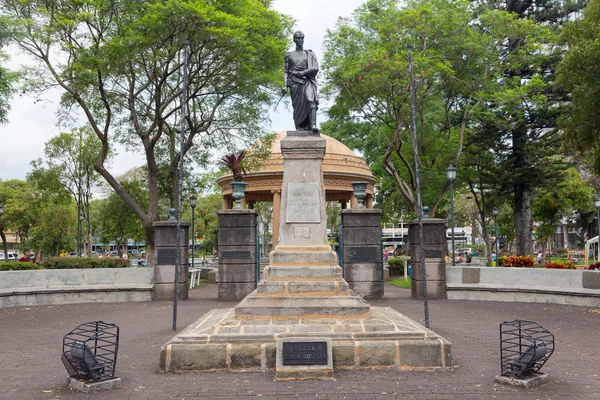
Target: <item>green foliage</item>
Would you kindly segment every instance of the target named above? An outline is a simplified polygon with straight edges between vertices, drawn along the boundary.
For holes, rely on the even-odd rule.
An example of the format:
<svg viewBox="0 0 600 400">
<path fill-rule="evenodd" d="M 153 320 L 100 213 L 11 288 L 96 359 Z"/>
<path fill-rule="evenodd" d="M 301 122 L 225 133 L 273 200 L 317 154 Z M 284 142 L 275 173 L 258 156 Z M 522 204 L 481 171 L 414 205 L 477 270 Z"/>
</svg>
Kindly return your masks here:
<svg viewBox="0 0 600 400">
<path fill-rule="evenodd" d="M 34 270 L 43 269 L 42 267 L 32 262 L 0 262 L 0 271 L 11 271 L 30 270 Z"/>
<path fill-rule="evenodd" d="M 158 220 L 160 195 L 167 191 L 173 205 L 180 157 L 188 157 L 188 162 L 205 161 L 216 147 L 230 146 L 239 139 L 250 141 L 264 133 L 263 123 L 267 118 L 267 107 L 280 83 L 282 55 L 290 42 L 291 19 L 271 9 L 269 1 L 257 0 L 218 1 L 188 0 L 150 1 L 60 0 L 46 4 L 30 0 L 1 0 L 2 20 L 10 29 L 11 37 L 22 52 L 32 57 L 37 63 L 27 71 L 26 89 L 36 93 L 57 85 L 63 90 L 61 116 L 66 118 L 72 109 L 86 115 L 88 125 L 103 145 L 94 167 L 140 220 L 150 247 L 155 239 L 152 222 Z M 131 150 L 142 152 L 146 156 L 148 208 L 138 204 L 131 193 L 116 180 L 105 164 L 110 151 L 119 142 Z M 180 111 L 184 86 L 187 92 L 183 154 L 179 154 L 178 137 L 181 127 Z M 186 48 L 188 56 L 187 87 L 183 82 Z"/>
<path fill-rule="evenodd" d="M 44 260 L 41 265 L 43 269 L 77 269 L 100 268 L 123 268 L 131 266 L 129 260 L 124 260 L 120 258 L 88 258 L 66 257 L 54 257 L 49 259 Z"/>
<path fill-rule="evenodd" d="M 449 2 L 440 0 L 413 1 L 404 6 L 393 0 L 370 0 L 356 10 L 352 18 L 341 20 L 336 29 L 327 35 L 325 59 L 327 78 L 325 93 L 336 100 L 329 112 L 330 121 L 323 125 L 323 130 L 366 155 L 369 164 L 385 186 L 391 189 L 390 178 L 403 198 L 411 210 L 416 211 L 415 179 L 408 66 L 408 48 L 413 47 L 413 68 L 415 72 L 419 163 L 423 192 L 423 204 L 429 205 L 434 216 L 447 188 L 445 170 L 451 162 L 459 165 L 466 137 L 477 123 L 476 119 L 489 108 L 492 102 L 501 103 L 503 109 L 513 108 L 519 96 L 537 96 L 543 85 L 537 74 L 522 89 L 516 84 L 518 77 L 505 78 L 506 68 L 518 68 L 531 63 L 542 44 L 541 38 L 549 35 L 544 28 L 505 12 L 485 11 L 474 23 L 468 1 Z M 521 41 L 525 45 L 515 52 L 503 52 L 503 45 L 511 41 Z M 510 121 L 505 121 L 504 126 L 511 126 Z"/>
<path fill-rule="evenodd" d="M 564 89 L 570 92 L 571 100 L 569 107 L 565 109 L 561 117 L 561 126 L 566 132 L 565 139 L 569 148 L 579 151 L 583 156 L 589 159 L 591 165 L 597 174 L 600 174 L 600 121 L 600 115 L 598 111 L 600 107 L 600 40 L 600 0 L 590 0 L 588 5 L 583 12 L 583 17 L 575 20 L 566 25 L 561 34 L 561 39 L 568 49 L 558 68 L 558 80 Z"/>
<path fill-rule="evenodd" d="M 390 272 L 390 276 L 403 276 L 404 274 L 404 263 L 407 257 L 392 257 L 388 259 L 388 267 Z"/>
</svg>

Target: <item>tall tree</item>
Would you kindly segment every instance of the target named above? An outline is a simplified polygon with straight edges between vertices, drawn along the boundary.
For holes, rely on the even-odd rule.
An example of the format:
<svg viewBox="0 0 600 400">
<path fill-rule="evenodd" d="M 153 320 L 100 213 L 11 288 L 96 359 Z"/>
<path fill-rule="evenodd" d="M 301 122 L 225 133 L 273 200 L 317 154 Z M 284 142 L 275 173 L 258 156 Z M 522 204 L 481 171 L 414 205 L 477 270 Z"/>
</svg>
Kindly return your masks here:
<svg viewBox="0 0 600 400">
<path fill-rule="evenodd" d="M 210 138 L 212 144 L 261 133 L 261 123 L 266 119 L 265 106 L 280 81 L 281 57 L 287 46 L 291 22 L 288 18 L 270 9 L 270 1 L 253 0 L 225 1 L 190 0 L 149 1 L 95 0 L 0 0 L 3 19 L 12 29 L 12 37 L 23 52 L 33 57 L 39 63 L 31 73 L 30 90 L 58 86 L 64 91 L 62 101 L 65 111 L 74 108 L 82 111 L 102 145 L 94 168 L 133 211 L 141 222 L 150 247 L 154 246 L 154 230 L 152 224 L 158 217 L 159 193 L 158 178 L 161 162 L 169 162 L 172 180 L 176 182 L 179 150 L 168 160 L 161 156 L 183 124 L 185 128 L 184 156 L 202 138 Z M 119 140 L 143 152 L 146 159 L 149 199 L 148 208 L 143 208 L 104 165 L 110 150 Z M 185 125 L 180 120 L 181 98 L 185 86 Z M 186 48 L 188 52 L 187 86 L 183 82 Z"/>
<path fill-rule="evenodd" d="M 92 189 L 99 183 L 100 177 L 94 170 L 94 163 L 101 146 L 100 142 L 94 133 L 87 127 L 81 127 L 68 132 L 61 133 L 46 143 L 45 148 L 46 164 L 49 169 L 56 171 L 61 182 L 70 192 L 77 205 L 77 215 L 83 217 L 78 220 L 85 222 L 87 243 L 91 243 L 90 215 L 90 201 L 92 197 Z M 42 162 L 39 160 L 33 163 L 34 169 L 44 168 Z M 88 256 L 90 250 L 88 246 L 87 252 Z"/>
<path fill-rule="evenodd" d="M 566 133 L 565 137 L 568 147 L 577 151 L 586 158 L 596 174 L 600 176 L 600 112 L 600 49 L 600 0 L 590 0 L 589 4 L 583 12 L 583 17 L 567 24 L 561 35 L 561 40 L 569 47 L 558 68 L 558 82 L 571 94 L 571 104 L 565 109 L 561 118 L 561 125 Z"/>
<path fill-rule="evenodd" d="M 518 254 L 528 255 L 532 253 L 532 203 L 535 193 L 535 188 L 554 176 L 554 169 L 547 169 L 539 160 L 552 160 L 552 156 L 558 154 L 560 137 L 557 127 L 557 120 L 561 107 L 569 99 L 564 91 L 557 90 L 555 79 L 556 66 L 562 55 L 563 49 L 556 45 L 555 36 L 569 19 L 573 19 L 587 2 L 586 0 L 547 0 L 535 1 L 531 0 L 487 1 L 474 1 L 482 9 L 497 9 L 504 10 L 523 21 L 528 21 L 544 27 L 553 34 L 542 37 L 544 46 L 534 53 L 529 53 L 525 63 L 517 63 L 507 64 L 504 73 L 504 80 L 516 96 L 495 99 L 489 108 L 486 118 L 482 119 L 481 130 L 495 137 L 499 147 L 503 147 L 503 151 L 498 155 L 504 179 L 500 182 L 506 195 L 509 188 L 513 199 L 516 236 L 516 250 Z M 533 40 L 529 36 L 516 40 L 507 37 L 501 52 L 519 54 Z"/>
<path fill-rule="evenodd" d="M 403 8 L 396 0 L 369 0 L 357 10 L 351 20 L 342 20 L 334 32 L 329 32 L 326 44 L 327 82 L 326 93 L 334 98 L 335 102 L 329 113 L 331 121 L 323 127 L 327 132 L 337 130 L 338 137 L 351 136 L 355 144 L 364 143 L 357 149 L 364 150 L 368 147 L 377 151 L 384 170 L 393 178 L 398 189 L 413 211 L 417 211 L 415 174 L 411 132 L 412 128 L 408 68 L 408 50 L 412 47 L 417 94 L 416 98 L 419 164 L 426 200 L 434 214 L 448 188 L 444 171 L 450 163 L 460 164 L 465 138 L 474 116 L 493 91 L 498 89 L 498 80 L 503 70 L 505 59 L 523 57 L 527 54 L 506 53 L 498 57 L 498 51 L 507 36 L 515 41 L 524 40 L 527 36 L 539 34 L 531 23 L 520 21 L 506 13 L 487 11 L 480 16 L 476 24 L 471 23 L 472 13 L 468 1 L 447 2 L 440 0 L 410 1 Z"/>
</svg>

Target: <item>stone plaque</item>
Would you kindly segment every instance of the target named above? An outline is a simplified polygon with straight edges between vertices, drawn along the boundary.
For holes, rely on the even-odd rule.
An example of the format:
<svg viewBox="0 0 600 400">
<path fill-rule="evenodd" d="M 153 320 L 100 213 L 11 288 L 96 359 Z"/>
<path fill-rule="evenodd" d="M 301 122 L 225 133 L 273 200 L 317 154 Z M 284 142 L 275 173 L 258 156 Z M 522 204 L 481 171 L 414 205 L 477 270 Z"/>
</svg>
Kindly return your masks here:
<svg viewBox="0 0 600 400">
<path fill-rule="evenodd" d="M 319 184 L 316 182 L 309 182 L 307 183 L 288 183 L 288 189 L 286 207 L 286 223 L 321 223 L 321 214 Z"/>
<path fill-rule="evenodd" d="M 424 252 L 425 258 L 442 258 L 442 251 L 440 250 L 425 250 Z"/>
<path fill-rule="evenodd" d="M 159 249 L 161 248 L 157 249 L 157 256 L 156 265 L 175 265 L 177 260 L 176 259 L 176 250 L 174 249 Z"/>
<path fill-rule="evenodd" d="M 223 259 L 227 258 L 231 259 L 235 259 L 250 258 L 251 253 L 249 252 L 251 251 L 222 251 L 221 256 Z"/>
<path fill-rule="evenodd" d="M 378 258 L 377 257 L 377 248 L 373 247 L 349 247 L 348 250 L 349 258 L 349 262 L 376 262 Z"/>
<path fill-rule="evenodd" d="M 299 365 L 322 364 L 328 364 L 328 350 L 326 342 L 283 342 L 283 365 Z"/>
<path fill-rule="evenodd" d="M 293 233 L 293 237 L 296 238 L 305 239 L 309 239 L 310 237 L 310 227 L 305 226 L 302 226 L 298 227 L 294 227 Z"/>
</svg>

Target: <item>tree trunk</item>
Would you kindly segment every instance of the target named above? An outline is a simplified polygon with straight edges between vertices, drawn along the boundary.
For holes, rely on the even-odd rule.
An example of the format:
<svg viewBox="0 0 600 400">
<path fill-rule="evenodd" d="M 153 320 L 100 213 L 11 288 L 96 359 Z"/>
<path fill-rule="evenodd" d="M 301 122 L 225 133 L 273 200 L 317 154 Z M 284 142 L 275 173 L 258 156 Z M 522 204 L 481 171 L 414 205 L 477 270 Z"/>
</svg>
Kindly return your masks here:
<svg viewBox="0 0 600 400">
<path fill-rule="evenodd" d="M 4 260 L 7 261 L 8 261 L 8 246 L 6 237 L 3 229 L 0 229 L 0 237 L 2 240 L 4 256 L 5 257 Z"/>
<path fill-rule="evenodd" d="M 517 255 L 526 256 L 532 254 L 532 225 L 531 202 L 531 185 L 526 183 L 518 183 L 514 185 L 515 195 L 515 222 L 516 244 L 516 249 Z"/>
</svg>

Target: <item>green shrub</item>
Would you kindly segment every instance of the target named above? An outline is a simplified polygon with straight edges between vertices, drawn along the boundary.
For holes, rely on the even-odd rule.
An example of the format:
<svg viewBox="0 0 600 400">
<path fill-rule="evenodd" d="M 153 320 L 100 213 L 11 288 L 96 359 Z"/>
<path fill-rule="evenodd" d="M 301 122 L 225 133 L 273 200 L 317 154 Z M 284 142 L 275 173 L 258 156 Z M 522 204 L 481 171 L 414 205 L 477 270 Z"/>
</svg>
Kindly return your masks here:
<svg viewBox="0 0 600 400">
<path fill-rule="evenodd" d="M 34 270 L 43 269 L 42 267 L 32 262 L 0 262 L 0 271 L 21 270 Z"/>
<path fill-rule="evenodd" d="M 390 272 L 390 276 L 403 276 L 404 274 L 404 260 L 410 260 L 410 257 L 393 257 L 388 259 L 388 267 Z"/>
<path fill-rule="evenodd" d="M 497 266 L 499 267 L 504 266 L 503 263 L 505 256 L 498 256 L 497 259 Z"/>
<path fill-rule="evenodd" d="M 46 269 L 76 269 L 99 268 L 121 268 L 130 266 L 129 260 L 118 259 L 114 258 L 87 258 L 65 257 L 53 257 L 42 262 L 42 267 Z"/>
</svg>

